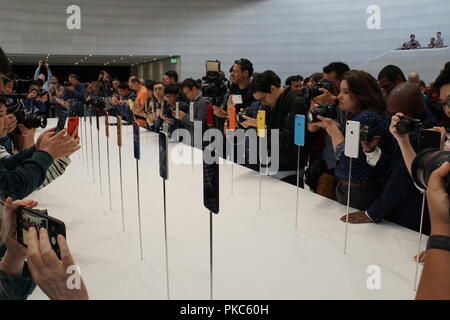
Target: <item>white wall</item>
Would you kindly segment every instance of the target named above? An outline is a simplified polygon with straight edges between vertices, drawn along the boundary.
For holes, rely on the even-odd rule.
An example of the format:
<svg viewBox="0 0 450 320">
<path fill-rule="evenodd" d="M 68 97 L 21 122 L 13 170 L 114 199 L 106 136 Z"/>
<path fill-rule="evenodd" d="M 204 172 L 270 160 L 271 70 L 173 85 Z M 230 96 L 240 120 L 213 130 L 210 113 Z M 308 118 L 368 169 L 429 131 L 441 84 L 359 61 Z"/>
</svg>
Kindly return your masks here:
<svg viewBox="0 0 450 320">
<path fill-rule="evenodd" d="M 283 78 L 298 73 L 305 75 L 321 70 L 324 65 L 333 60 L 342 60 L 354 67 L 388 50 L 395 48 L 408 39 L 409 33 L 415 33 L 419 41 L 426 45 L 430 37 L 437 31 L 442 31 L 445 38 L 450 32 L 450 2 L 445 0 L 221 0 L 59 0 L 0 0 L 0 45 L 8 52 L 14 53 L 103 54 L 180 55 L 182 60 L 182 77 L 201 77 L 204 72 L 204 59 L 221 59 L 226 71 L 235 58 L 247 57 L 254 62 L 256 70 L 262 71 L 270 67 Z M 81 7 L 82 30 L 67 30 L 66 25 L 66 7 L 74 3 Z M 368 30 L 366 25 L 368 5 L 381 6 L 381 30 Z"/>
</svg>

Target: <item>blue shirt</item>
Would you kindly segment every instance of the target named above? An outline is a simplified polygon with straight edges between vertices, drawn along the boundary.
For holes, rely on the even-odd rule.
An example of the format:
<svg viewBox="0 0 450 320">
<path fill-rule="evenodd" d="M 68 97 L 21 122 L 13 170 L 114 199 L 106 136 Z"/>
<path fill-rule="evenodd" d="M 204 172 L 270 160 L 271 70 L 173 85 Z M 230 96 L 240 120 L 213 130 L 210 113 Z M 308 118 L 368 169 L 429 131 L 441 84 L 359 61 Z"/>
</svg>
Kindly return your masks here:
<svg viewBox="0 0 450 320">
<path fill-rule="evenodd" d="M 389 131 L 389 120 L 386 115 L 374 111 L 364 110 L 350 120 L 360 122 L 361 129 L 362 127 L 367 126 L 374 131 L 375 135 L 381 136 L 381 142 L 379 147 L 384 151 L 389 149 L 392 144 L 392 137 Z M 352 173 L 351 182 L 353 183 L 360 184 L 364 182 L 376 180 L 381 178 L 376 172 L 380 173 L 380 169 L 376 167 L 373 167 L 367 163 L 366 155 L 363 151 L 362 147 L 360 144 L 359 157 L 352 160 Z M 344 155 L 345 146 L 345 142 L 336 147 L 336 154 L 337 162 L 335 172 L 336 177 L 342 180 L 349 181 L 349 167 L 350 159 Z M 345 136 L 346 126 L 346 121 L 342 121 L 341 126 L 341 131 Z"/>
</svg>

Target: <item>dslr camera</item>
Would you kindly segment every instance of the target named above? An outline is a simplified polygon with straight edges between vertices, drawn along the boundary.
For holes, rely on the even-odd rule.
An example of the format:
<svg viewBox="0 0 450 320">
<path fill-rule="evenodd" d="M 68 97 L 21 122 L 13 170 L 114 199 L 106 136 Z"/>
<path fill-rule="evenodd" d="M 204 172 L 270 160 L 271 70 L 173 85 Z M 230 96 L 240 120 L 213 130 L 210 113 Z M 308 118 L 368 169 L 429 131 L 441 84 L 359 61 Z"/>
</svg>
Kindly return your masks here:
<svg viewBox="0 0 450 320">
<path fill-rule="evenodd" d="M 416 134 L 417 140 L 418 150 L 420 151 L 431 148 L 438 149 L 440 148 L 440 142 L 441 138 L 440 133 L 435 131 L 426 129 L 420 120 L 404 116 L 406 117 L 401 117 L 399 122 L 397 123 L 396 128 L 399 133 L 403 135 L 413 133 L 411 134 Z"/>
<path fill-rule="evenodd" d="M 225 95 L 228 91 L 227 84 L 227 80 L 222 74 L 220 68 L 220 61 L 206 61 L 206 70 L 207 68 L 206 76 L 202 78 L 205 84 L 202 88 L 202 93 L 204 97 L 209 97 L 214 105 L 220 105 Z"/>
<path fill-rule="evenodd" d="M 316 117 L 320 116 L 333 119 L 336 119 L 338 115 L 338 110 L 339 100 L 335 100 L 334 102 L 329 103 L 320 105 L 316 108 L 308 111 L 307 116 L 308 122 L 311 123 L 315 123 L 321 121 Z"/>
<path fill-rule="evenodd" d="M 301 90 L 300 95 L 301 96 L 305 99 L 308 104 L 310 104 L 313 99 L 323 94 L 324 93 L 318 89 L 322 89 L 321 88 L 325 89 L 330 92 L 333 92 L 333 89 L 336 85 L 332 82 L 324 79 L 320 79 L 315 86 L 311 87 L 305 87 Z"/>
<path fill-rule="evenodd" d="M 429 180 L 433 172 L 441 166 L 444 162 L 450 162 L 450 151 L 441 151 L 438 149 L 426 149 L 419 153 L 413 162 L 412 165 L 411 171 L 413 179 L 416 185 L 423 189 L 427 189 Z M 446 182 L 445 186 L 448 194 L 450 194 L 450 174 L 446 177 Z"/>
<path fill-rule="evenodd" d="M 28 114 L 23 107 L 22 102 L 21 104 L 20 100 L 14 103 L 7 106 L 7 114 L 13 114 L 16 118 L 18 124 L 23 124 L 26 128 L 30 129 L 35 128 L 45 128 L 47 125 L 47 117 L 34 114 Z"/>
</svg>

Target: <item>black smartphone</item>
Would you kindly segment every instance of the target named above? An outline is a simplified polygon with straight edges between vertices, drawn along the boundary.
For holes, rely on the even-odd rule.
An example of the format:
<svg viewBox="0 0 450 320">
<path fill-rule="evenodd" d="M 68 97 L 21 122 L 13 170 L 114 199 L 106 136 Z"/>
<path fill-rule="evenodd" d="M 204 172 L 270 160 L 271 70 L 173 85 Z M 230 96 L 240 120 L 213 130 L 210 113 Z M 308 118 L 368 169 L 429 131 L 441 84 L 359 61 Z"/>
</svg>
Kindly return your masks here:
<svg viewBox="0 0 450 320">
<path fill-rule="evenodd" d="M 56 131 L 56 133 L 57 133 L 64 129 L 66 124 L 66 121 L 68 116 L 68 112 L 62 112 L 59 117 L 58 120 Z"/>
<path fill-rule="evenodd" d="M 205 154 L 203 157 L 203 196 L 204 206 L 210 211 L 216 214 L 220 213 L 219 212 L 219 169 L 218 158 L 212 163 L 207 163 L 205 160 Z M 204 150 L 208 152 L 208 147 Z"/>
<path fill-rule="evenodd" d="M 169 175 L 168 160 L 168 137 L 166 133 L 164 132 L 159 132 L 159 153 L 160 171 L 160 175 L 164 180 L 168 180 Z"/>
<path fill-rule="evenodd" d="M 418 140 L 418 144 L 419 152 L 426 149 L 440 149 L 441 141 L 441 133 L 436 131 L 430 130 L 421 129 L 419 132 Z"/>
<path fill-rule="evenodd" d="M 61 221 L 55 218 L 48 216 L 47 210 L 40 210 L 21 207 L 17 211 L 16 216 L 17 234 L 17 238 L 18 242 L 25 246 L 29 245 L 28 244 L 28 229 L 33 226 L 38 231 L 43 228 L 47 229 L 51 246 L 59 258 L 61 258 L 60 254 L 60 250 L 57 241 L 57 236 L 62 235 L 66 238 L 66 231 L 65 224 Z"/>
</svg>

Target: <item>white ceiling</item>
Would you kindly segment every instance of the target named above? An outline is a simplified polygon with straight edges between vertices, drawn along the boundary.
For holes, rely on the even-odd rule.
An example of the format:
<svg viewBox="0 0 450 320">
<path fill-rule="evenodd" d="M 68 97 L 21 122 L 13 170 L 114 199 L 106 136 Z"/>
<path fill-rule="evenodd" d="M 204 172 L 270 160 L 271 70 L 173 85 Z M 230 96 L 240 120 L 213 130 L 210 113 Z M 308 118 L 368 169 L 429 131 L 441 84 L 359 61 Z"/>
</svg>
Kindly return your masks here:
<svg viewBox="0 0 450 320">
<path fill-rule="evenodd" d="M 117 56 L 95 55 L 51 55 L 47 56 L 47 54 L 42 55 L 30 54 L 22 54 L 6 53 L 13 65 L 24 65 L 37 64 L 39 60 L 47 60 L 50 65 L 74 65 L 75 63 L 79 66 L 105 65 L 106 62 L 110 66 L 130 66 L 143 63 L 165 59 L 170 58 L 170 56 L 155 56 L 129 55 Z"/>
</svg>

